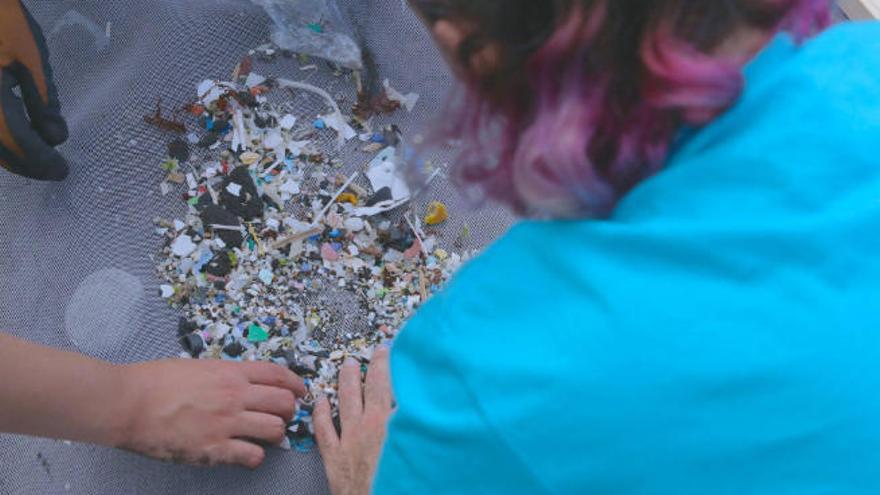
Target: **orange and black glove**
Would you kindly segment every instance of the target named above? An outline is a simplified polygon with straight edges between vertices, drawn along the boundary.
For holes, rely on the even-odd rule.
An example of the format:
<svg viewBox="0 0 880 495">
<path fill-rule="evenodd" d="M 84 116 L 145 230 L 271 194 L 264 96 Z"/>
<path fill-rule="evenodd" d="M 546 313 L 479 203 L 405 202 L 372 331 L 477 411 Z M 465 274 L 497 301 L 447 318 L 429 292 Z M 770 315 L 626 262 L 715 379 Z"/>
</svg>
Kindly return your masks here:
<svg viewBox="0 0 880 495">
<path fill-rule="evenodd" d="M 53 147 L 65 142 L 68 135 L 67 125 L 60 113 L 60 106 L 48 59 L 48 51 L 42 31 L 20 0 L 0 0 L 0 165 L 16 174 L 40 180 L 62 180 L 67 176 L 68 168 L 66 161 Z M 21 89 L 21 98 L 17 97 L 12 90 L 17 86 Z"/>
</svg>

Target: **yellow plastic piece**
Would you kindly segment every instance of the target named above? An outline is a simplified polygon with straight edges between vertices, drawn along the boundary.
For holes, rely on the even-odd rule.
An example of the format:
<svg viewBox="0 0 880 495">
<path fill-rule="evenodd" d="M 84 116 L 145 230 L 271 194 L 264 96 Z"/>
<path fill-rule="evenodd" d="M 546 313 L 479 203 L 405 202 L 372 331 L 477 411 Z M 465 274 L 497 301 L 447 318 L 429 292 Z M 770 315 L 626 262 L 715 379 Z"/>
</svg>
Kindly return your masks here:
<svg viewBox="0 0 880 495">
<path fill-rule="evenodd" d="M 429 225 L 438 225 L 446 221 L 449 217 L 446 205 L 438 201 L 434 201 L 428 205 L 428 213 L 424 221 Z"/>
<path fill-rule="evenodd" d="M 359 205 L 358 204 L 358 197 L 353 193 L 347 192 L 343 192 L 337 197 L 337 202 L 342 203 L 349 203 L 355 206 Z"/>
</svg>

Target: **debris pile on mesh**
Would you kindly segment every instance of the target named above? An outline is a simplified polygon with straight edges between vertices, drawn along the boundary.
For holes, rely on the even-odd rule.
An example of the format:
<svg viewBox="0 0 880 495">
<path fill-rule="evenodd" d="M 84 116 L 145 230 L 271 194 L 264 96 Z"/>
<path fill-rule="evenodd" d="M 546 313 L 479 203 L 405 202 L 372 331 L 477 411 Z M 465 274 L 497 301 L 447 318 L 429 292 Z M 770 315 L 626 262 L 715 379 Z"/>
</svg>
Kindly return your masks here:
<svg viewBox="0 0 880 495">
<path fill-rule="evenodd" d="M 182 197 L 188 205 L 183 219 L 157 219 L 157 233 L 165 239 L 156 263 L 162 283 L 160 296 L 182 312 L 178 335 L 187 354 L 193 357 L 238 360 L 270 360 L 289 367 L 305 379 L 310 393 L 300 403 L 284 446 L 305 450 L 312 448 L 311 404 L 318 395 L 328 396 L 335 407 L 337 370 L 347 355 L 367 365 L 375 346 L 392 339 L 413 310 L 439 289 L 468 256 L 444 251 L 437 238 L 447 214 L 444 204 L 434 201 L 426 212 L 413 212 L 413 193 L 399 170 L 403 146 L 395 126 L 372 131 L 369 115 L 414 105 L 418 95 L 401 95 L 387 84 L 380 98 L 359 98 L 351 118 L 345 116 L 335 100 L 321 89 L 299 82 L 261 77 L 251 71 L 252 60 L 246 57 L 236 69 L 231 82 L 205 81 L 198 86 L 198 100 L 186 109 L 200 129 L 187 135 L 184 123 L 163 117 L 159 109 L 145 120 L 181 136 L 168 144 L 168 157 L 162 165 L 169 173 L 160 190 L 167 198 Z M 293 115 L 274 102 L 287 91 L 312 93 L 325 100 L 329 112 L 319 116 Z M 322 142 L 336 142 L 329 149 L 354 143 L 370 156 L 367 167 L 347 177 L 338 173 L 344 168 Z M 263 55 L 273 51 L 263 46 Z"/>
</svg>

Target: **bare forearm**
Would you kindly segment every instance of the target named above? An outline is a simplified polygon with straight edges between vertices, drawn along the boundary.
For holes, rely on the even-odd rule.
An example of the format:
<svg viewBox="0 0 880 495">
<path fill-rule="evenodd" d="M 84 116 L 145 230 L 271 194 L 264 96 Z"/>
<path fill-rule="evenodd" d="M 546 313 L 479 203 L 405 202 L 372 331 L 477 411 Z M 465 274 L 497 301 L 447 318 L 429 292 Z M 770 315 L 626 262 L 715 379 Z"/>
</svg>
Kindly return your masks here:
<svg viewBox="0 0 880 495">
<path fill-rule="evenodd" d="M 117 445 L 123 428 L 121 422 L 125 420 L 124 403 L 126 399 L 122 367 L 74 353 L 34 344 L 0 333 L 0 407 L 0 431 L 81 441 L 111 446 Z"/>
</svg>

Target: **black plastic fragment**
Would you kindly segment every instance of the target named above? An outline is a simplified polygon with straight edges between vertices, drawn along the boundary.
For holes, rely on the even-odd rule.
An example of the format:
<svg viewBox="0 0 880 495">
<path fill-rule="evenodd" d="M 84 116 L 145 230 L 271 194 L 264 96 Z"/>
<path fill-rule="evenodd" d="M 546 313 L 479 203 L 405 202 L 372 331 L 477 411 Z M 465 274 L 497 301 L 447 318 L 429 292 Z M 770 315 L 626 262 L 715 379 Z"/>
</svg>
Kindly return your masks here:
<svg viewBox="0 0 880 495">
<path fill-rule="evenodd" d="M 189 353 L 194 358 L 199 356 L 205 349 L 205 343 L 202 337 L 197 333 L 193 332 L 185 335 L 180 338 L 180 342 L 183 349 Z"/>
<path fill-rule="evenodd" d="M 178 324 L 178 336 L 182 337 L 195 331 L 199 328 L 197 324 L 186 319 L 186 318 L 180 317 Z"/>
<path fill-rule="evenodd" d="M 225 209 L 243 219 L 249 221 L 262 217 L 264 206 L 263 202 L 251 177 L 248 168 L 243 165 L 234 169 L 223 182 L 219 200 L 221 204 Z M 241 188 L 239 196 L 235 196 L 226 189 L 228 185 L 233 183 L 238 184 Z"/>
<path fill-rule="evenodd" d="M 206 230 L 213 231 L 215 235 L 221 238 L 228 247 L 240 247 L 244 240 L 243 235 L 240 231 L 221 229 L 214 230 L 211 225 L 220 225 L 232 227 L 241 227 L 241 222 L 238 216 L 223 208 L 212 204 L 202 210 L 200 217 Z"/>
<path fill-rule="evenodd" d="M 369 207 L 375 206 L 376 204 L 393 199 L 392 193 L 390 187 L 383 187 L 374 193 L 366 202 L 366 206 Z"/>
<path fill-rule="evenodd" d="M 189 148 L 187 143 L 181 139 L 178 138 L 170 142 L 167 147 L 169 157 L 176 159 L 182 163 L 188 161 L 190 157 L 190 153 Z"/>
<path fill-rule="evenodd" d="M 213 258 L 203 267 L 203 271 L 215 277 L 226 277 L 232 270 L 232 263 L 228 251 L 222 251 L 215 254 Z"/>
<path fill-rule="evenodd" d="M 238 342 L 233 342 L 223 347 L 223 352 L 229 356 L 234 358 L 239 356 L 245 351 L 245 347 Z"/>
</svg>

